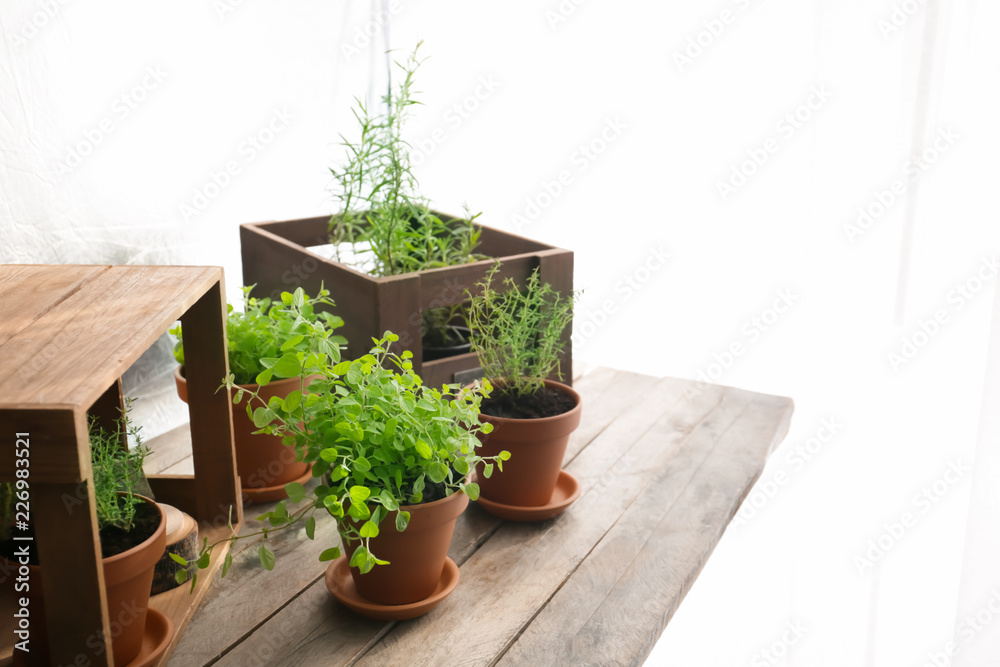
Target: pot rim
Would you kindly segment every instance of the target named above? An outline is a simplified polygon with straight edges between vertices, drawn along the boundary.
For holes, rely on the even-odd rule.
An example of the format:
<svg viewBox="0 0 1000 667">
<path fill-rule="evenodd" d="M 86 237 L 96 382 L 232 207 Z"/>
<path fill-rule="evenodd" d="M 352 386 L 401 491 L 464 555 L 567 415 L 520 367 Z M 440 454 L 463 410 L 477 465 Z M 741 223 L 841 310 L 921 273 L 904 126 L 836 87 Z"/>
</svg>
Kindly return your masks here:
<svg viewBox="0 0 1000 667">
<path fill-rule="evenodd" d="M 152 535 L 146 540 L 117 555 L 108 557 L 102 557 L 102 563 L 108 564 L 112 564 L 125 559 L 135 551 L 140 550 L 147 547 L 159 537 L 161 532 L 165 534 L 166 526 L 166 517 L 160 505 L 154 500 L 140 494 L 132 494 L 135 496 L 152 505 L 157 509 L 160 519 L 158 526 Z M 125 492 L 117 492 L 122 496 Z"/>
<path fill-rule="evenodd" d="M 575 400 L 575 404 L 573 408 L 566 412 L 548 417 L 530 418 L 497 417 L 480 412 L 480 418 L 491 422 L 498 423 L 546 424 L 561 420 L 570 419 L 582 410 L 582 397 L 570 386 L 554 380 L 544 379 L 544 385 L 549 388 L 556 390 L 568 395 Z"/>
</svg>

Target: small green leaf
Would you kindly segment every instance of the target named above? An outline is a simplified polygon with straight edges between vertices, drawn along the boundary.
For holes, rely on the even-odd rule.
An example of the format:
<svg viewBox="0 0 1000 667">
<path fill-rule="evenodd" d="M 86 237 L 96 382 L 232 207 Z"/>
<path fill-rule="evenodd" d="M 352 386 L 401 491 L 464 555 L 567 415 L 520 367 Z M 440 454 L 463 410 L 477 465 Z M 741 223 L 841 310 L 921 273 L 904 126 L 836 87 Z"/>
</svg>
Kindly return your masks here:
<svg viewBox="0 0 1000 667">
<path fill-rule="evenodd" d="M 422 439 L 418 439 L 415 444 L 415 448 L 418 454 L 424 459 L 428 459 L 432 458 L 433 454 L 431 447 Z"/>
<path fill-rule="evenodd" d="M 321 562 L 325 562 L 330 561 L 339 557 L 340 555 L 340 551 L 339 547 L 333 547 L 325 550 L 320 554 L 319 559 Z"/>
<path fill-rule="evenodd" d="M 314 517 L 309 517 L 306 521 L 305 526 L 305 530 L 307 537 L 311 540 L 315 539 L 315 530 L 316 522 Z"/>
<path fill-rule="evenodd" d="M 255 379 L 256 384 L 262 386 L 267 386 L 272 378 L 273 374 L 273 369 L 268 368 L 258 374 Z"/>
<path fill-rule="evenodd" d="M 286 340 L 281 346 L 280 349 L 281 352 L 286 352 L 293 348 L 304 340 L 304 336 L 302 334 L 298 334 Z"/>
<path fill-rule="evenodd" d="M 489 463 L 484 466 L 483 476 L 488 479 L 493 475 L 494 465 L 491 463 Z"/>
<path fill-rule="evenodd" d="M 179 564 L 183 566 L 188 566 L 188 561 L 181 556 L 177 554 L 168 552 L 168 554 L 172 560 Z"/>
<path fill-rule="evenodd" d="M 357 485 L 350 487 L 349 492 L 353 503 L 363 503 L 370 497 L 371 491 L 369 488 L 360 485 Z"/>
<path fill-rule="evenodd" d="M 292 353 L 287 353 L 280 358 L 274 365 L 271 370 L 273 371 L 274 375 L 280 378 L 286 378 L 295 377 L 299 375 L 301 371 L 301 364 L 296 354 Z"/>
<path fill-rule="evenodd" d="M 285 485 L 285 490 L 288 496 L 288 500 L 294 504 L 302 501 L 305 497 L 305 490 L 303 485 L 298 482 L 292 482 Z"/>
<path fill-rule="evenodd" d="M 506 450 L 502 450 L 498 455 L 500 460 L 505 461 L 509 460 L 511 456 L 510 452 Z"/>
<path fill-rule="evenodd" d="M 466 494 L 470 500 L 475 501 L 479 499 L 480 493 L 480 489 L 478 483 L 471 483 L 466 485 L 464 490 Z"/>
<path fill-rule="evenodd" d="M 264 569 L 270 571 L 274 569 L 276 560 L 274 553 L 264 544 L 261 545 L 258 551 L 259 560 Z"/>
<path fill-rule="evenodd" d="M 364 572 L 363 565 L 369 554 L 367 550 L 364 546 L 359 546 L 355 550 L 349 563 L 351 567 L 357 567 Z"/>
<path fill-rule="evenodd" d="M 359 532 L 359 533 L 362 538 L 373 538 L 378 536 L 379 532 L 378 524 L 370 520 L 363 524 Z"/>
<path fill-rule="evenodd" d="M 350 368 L 352 363 L 351 361 L 344 361 L 335 365 L 331 370 L 334 375 L 342 376 L 346 374 Z"/>
<path fill-rule="evenodd" d="M 428 465 L 427 471 L 427 475 L 431 480 L 432 482 L 439 483 L 443 482 L 447 477 L 449 473 L 448 466 L 439 461 L 435 461 Z"/>
<path fill-rule="evenodd" d="M 299 390 L 292 390 L 283 400 L 283 406 L 285 411 L 290 412 L 294 411 L 300 404 L 302 397 L 302 392 Z"/>
<path fill-rule="evenodd" d="M 211 556 L 211 552 L 206 552 L 201 555 L 197 561 L 197 567 L 200 569 L 205 569 L 209 567 Z"/>
<path fill-rule="evenodd" d="M 232 566 L 233 562 L 232 553 L 227 553 L 222 567 L 221 576 L 224 577 L 227 575 Z"/>
<path fill-rule="evenodd" d="M 336 447 L 330 447 L 325 449 L 321 450 L 320 454 L 320 458 L 324 461 L 330 463 L 335 463 L 338 457 L 338 451 Z"/>
<path fill-rule="evenodd" d="M 410 518 L 410 513 L 405 511 L 399 511 L 396 516 L 395 523 L 397 531 L 402 532 L 405 530 L 408 525 Z"/>
<path fill-rule="evenodd" d="M 189 574 L 186 569 L 182 569 L 177 571 L 175 575 L 175 579 L 178 584 L 183 584 L 188 580 Z"/>
</svg>

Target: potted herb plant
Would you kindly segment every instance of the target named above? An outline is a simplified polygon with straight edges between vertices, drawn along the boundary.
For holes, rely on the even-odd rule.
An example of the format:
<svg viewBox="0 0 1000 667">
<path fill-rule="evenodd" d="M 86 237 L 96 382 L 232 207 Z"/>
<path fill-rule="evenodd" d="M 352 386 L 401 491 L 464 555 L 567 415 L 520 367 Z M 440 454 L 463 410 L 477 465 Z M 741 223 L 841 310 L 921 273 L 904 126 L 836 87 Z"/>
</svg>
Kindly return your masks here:
<svg viewBox="0 0 1000 667">
<path fill-rule="evenodd" d="M 494 455 L 501 450 L 510 451 L 511 459 L 504 476 L 481 480 L 481 506 L 493 513 L 508 519 L 533 520 L 555 516 L 574 501 L 580 491 L 576 480 L 560 468 L 570 435 L 580 425 L 581 397 L 569 386 L 548 378 L 554 373 L 559 374 L 559 352 L 572 316 L 573 296 L 562 295 L 548 284 L 541 282 L 537 271 L 532 272 L 522 290 L 509 278 L 497 289 L 498 264 L 487 274 L 469 303 L 467 315 L 472 332 L 472 345 L 494 390 L 482 404 L 481 420 L 494 427 L 491 433 L 482 435 L 484 456 Z"/>
<path fill-rule="evenodd" d="M 112 633 L 112 651 L 116 667 L 122 667 L 138 659 L 155 659 L 156 654 L 162 654 L 173 635 L 173 625 L 169 617 L 149 609 L 148 604 L 155 567 L 166 548 L 165 516 L 159 506 L 151 499 L 139 494 L 148 488 L 141 467 L 148 451 L 143 445 L 137 431 L 124 413 L 114 433 L 103 429 L 92 420 L 90 426 L 91 465 L 93 470 L 94 494 L 100 537 L 105 588 L 110 619 L 118 631 Z M 15 506 L 7 501 L 13 498 L 27 502 L 29 489 L 19 481 L 0 485 L 3 534 L 0 538 L 0 554 L 9 561 L 20 562 L 17 549 L 26 542 L 15 539 L 10 530 Z M 36 550 L 29 550 L 32 558 L 29 567 L 29 597 L 32 615 L 44 619 L 44 601 L 40 569 L 35 558 Z M 32 623 L 31 652 L 21 655 L 34 664 L 49 664 L 46 623 Z M 71 497 L 67 502 L 70 510 L 86 511 L 86 503 Z M 123 443 L 126 431 L 134 437 L 137 445 L 129 450 Z"/>
<path fill-rule="evenodd" d="M 250 296 L 254 286 L 244 288 L 244 312 L 235 311 L 232 305 L 228 305 L 227 332 L 229 365 L 234 385 L 244 390 L 232 404 L 233 426 L 237 464 L 245 502 L 268 502 L 286 497 L 284 485 L 292 481 L 305 482 L 310 476 L 309 466 L 293 448 L 283 446 L 280 435 L 255 435 L 256 428 L 251 417 L 254 406 L 267 405 L 273 398 L 284 398 L 294 390 L 301 391 L 307 379 L 278 363 L 280 357 L 291 352 L 321 352 L 337 360 L 346 339 L 332 333 L 343 325 L 342 319 L 327 312 L 317 312 L 318 306 L 334 306 L 328 291 L 322 288 L 314 299 L 299 288 L 292 293 L 283 292 L 274 303 L 268 298 L 258 299 Z M 170 331 L 179 338 L 173 353 L 180 365 L 175 372 L 177 391 L 182 400 L 187 400 L 182 333 L 179 326 Z"/>
<path fill-rule="evenodd" d="M 343 139 L 347 158 L 341 167 L 332 169 L 338 212 L 330 217 L 242 225 L 241 236 L 244 283 L 256 283 L 266 292 L 283 288 L 293 281 L 310 290 L 322 282 L 337 285 L 338 311 L 346 321 L 344 332 L 349 341 L 347 356 L 356 357 L 365 352 L 367 341 L 389 329 L 400 336 L 399 348 L 412 350 L 414 368 L 429 385 L 464 381 L 480 369 L 475 353 L 470 350 L 457 308 L 465 299 L 465 292 L 486 273 L 495 258 L 502 258 L 507 274 L 521 284 L 533 268 L 539 268 L 544 279 L 559 289 L 572 289 L 572 252 L 478 224 L 478 215 L 451 216 L 433 211 L 427 199 L 422 196 L 409 158 L 410 148 L 403 131 L 416 99 L 414 76 L 421 62 L 416 49 L 405 62 L 398 63 L 401 82 L 382 99 L 382 112 L 372 110 L 359 100 L 353 113 L 359 124 L 356 140 Z M 563 363 L 569 366 L 570 346 L 562 347 Z M 333 252 L 310 249 L 332 244 Z"/>
<path fill-rule="evenodd" d="M 409 351 L 397 355 L 388 349 L 399 337 L 387 331 L 368 353 L 348 362 L 327 353 L 288 352 L 277 362 L 305 376 L 318 375 L 308 388 L 256 408 L 252 417 L 262 431 L 287 438 L 305 451 L 305 460 L 313 463 L 313 474 L 323 482 L 308 492 L 299 482 L 286 485 L 290 502 L 311 501 L 290 513 L 285 501 L 260 518 L 269 524 L 257 536 L 304 521 L 307 536 L 314 537 L 316 511 L 335 517 L 345 554 L 336 545 L 321 553 L 321 561 L 337 560 L 327 569 L 327 586 L 337 598 L 359 613 L 379 618 L 410 618 L 428 611 L 455 588 L 458 578 L 457 567 L 446 557 L 455 522 L 470 501 L 479 497 L 479 485 L 468 478 L 478 465 L 483 479 L 491 478 L 494 466 L 501 469 L 509 454 L 501 450 L 486 459 L 478 454 L 480 432 L 488 433 L 493 427 L 479 421 L 479 406 L 490 387 L 425 387 L 414 370 Z M 274 568 L 274 556 L 263 543 L 258 554 L 265 569 Z M 258 393 L 229 384 L 237 395 Z M 214 545 L 206 545 L 200 560 L 208 563 L 207 553 Z"/>
</svg>

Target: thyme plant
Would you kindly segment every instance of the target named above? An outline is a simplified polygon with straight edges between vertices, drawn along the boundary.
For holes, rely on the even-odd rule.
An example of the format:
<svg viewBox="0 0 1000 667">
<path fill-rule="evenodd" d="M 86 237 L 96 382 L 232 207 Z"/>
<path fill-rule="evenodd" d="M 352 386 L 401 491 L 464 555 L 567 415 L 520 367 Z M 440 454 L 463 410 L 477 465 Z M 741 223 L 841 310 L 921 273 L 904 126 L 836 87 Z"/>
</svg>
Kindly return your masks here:
<svg viewBox="0 0 1000 667">
<path fill-rule="evenodd" d="M 470 297 L 466 315 L 472 334 L 472 349 L 477 353 L 486 378 L 493 380 L 499 391 L 519 397 L 533 394 L 543 386 L 544 380 L 554 371 L 562 378 L 559 355 L 565 345 L 561 339 L 563 332 L 571 322 L 575 295 L 562 296 L 547 283 L 540 283 L 537 267 L 530 275 L 523 290 L 519 289 L 509 277 L 498 288 L 496 276 L 500 266 L 498 261 L 477 286 L 478 294 Z"/>
</svg>

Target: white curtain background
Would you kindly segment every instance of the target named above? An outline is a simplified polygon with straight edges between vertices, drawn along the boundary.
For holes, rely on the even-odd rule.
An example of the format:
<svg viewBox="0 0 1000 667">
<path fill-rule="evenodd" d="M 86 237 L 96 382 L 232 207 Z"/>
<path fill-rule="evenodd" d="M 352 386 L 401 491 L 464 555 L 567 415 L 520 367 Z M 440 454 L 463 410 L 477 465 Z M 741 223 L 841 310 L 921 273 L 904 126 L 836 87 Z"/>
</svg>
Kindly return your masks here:
<svg viewBox="0 0 1000 667">
<path fill-rule="evenodd" d="M 0 0 L 0 262 L 39 263 L 208 264 L 225 266 L 231 300 L 240 288 L 239 223 L 331 214 L 329 167 L 340 159 L 339 134 L 352 134 L 352 98 L 376 99 L 385 86 L 385 44 L 404 54 L 422 39 L 428 60 L 417 76 L 423 104 L 410 129 L 422 189 L 442 211 L 458 211 L 465 202 L 488 224 L 575 250 L 579 300 L 575 325 L 576 359 L 644 373 L 704 379 L 795 398 L 793 427 L 667 629 L 648 665 L 990 665 L 1000 663 L 997 424 L 1000 353 L 987 365 L 1000 239 L 996 208 L 1000 4 L 973 0 L 725 0 L 708 3 L 573 0 L 491 3 L 415 0 L 272 3 L 242 0 L 161 3 Z M 184 414 L 170 384 L 169 341 L 162 340 L 127 377 L 148 437 L 177 425 Z"/>
</svg>

